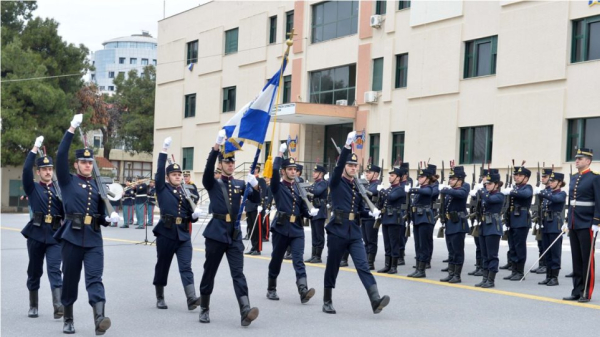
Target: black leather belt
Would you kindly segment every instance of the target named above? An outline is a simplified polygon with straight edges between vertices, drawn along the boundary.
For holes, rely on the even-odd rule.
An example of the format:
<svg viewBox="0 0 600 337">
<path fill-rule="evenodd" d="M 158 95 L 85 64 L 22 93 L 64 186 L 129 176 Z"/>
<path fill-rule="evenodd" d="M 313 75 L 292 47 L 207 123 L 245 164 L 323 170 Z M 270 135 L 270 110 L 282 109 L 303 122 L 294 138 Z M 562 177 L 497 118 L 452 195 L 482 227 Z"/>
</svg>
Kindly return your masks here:
<svg viewBox="0 0 600 337">
<path fill-rule="evenodd" d="M 277 219 L 277 223 L 283 223 L 284 220 L 287 220 L 291 223 L 296 223 L 296 220 L 301 218 L 301 216 L 300 215 L 296 215 L 290 214 L 283 212 L 279 212 L 278 210 Z"/>
<path fill-rule="evenodd" d="M 355 220 L 359 218 L 359 213 L 346 212 L 339 210 L 334 210 L 335 217 L 340 217 L 343 219 L 351 220 Z"/>
<path fill-rule="evenodd" d="M 213 218 L 225 221 L 226 222 L 232 222 L 231 216 L 228 214 L 218 214 L 214 213 L 212 214 Z"/>
<path fill-rule="evenodd" d="M 53 216 L 49 214 L 46 215 L 42 212 L 34 212 L 33 223 L 33 225 L 37 226 L 41 226 L 43 224 L 47 224 L 51 226 L 53 230 L 54 230 L 58 229 L 61 225 L 62 216 L 59 215 Z"/>
<path fill-rule="evenodd" d="M 67 220 L 72 220 L 72 229 L 81 229 L 84 225 L 89 226 L 93 226 L 94 230 L 98 230 L 99 228 L 100 222 L 103 216 L 99 214 L 92 215 L 78 214 L 67 214 L 65 218 Z"/>
<path fill-rule="evenodd" d="M 163 222 L 166 228 L 170 229 L 174 225 L 183 225 L 185 230 L 187 230 L 188 226 L 188 224 L 191 220 L 191 218 L 187 217 L 177 217 L 169 215 L 162 215 L 160 218 Z"/>
</svg>

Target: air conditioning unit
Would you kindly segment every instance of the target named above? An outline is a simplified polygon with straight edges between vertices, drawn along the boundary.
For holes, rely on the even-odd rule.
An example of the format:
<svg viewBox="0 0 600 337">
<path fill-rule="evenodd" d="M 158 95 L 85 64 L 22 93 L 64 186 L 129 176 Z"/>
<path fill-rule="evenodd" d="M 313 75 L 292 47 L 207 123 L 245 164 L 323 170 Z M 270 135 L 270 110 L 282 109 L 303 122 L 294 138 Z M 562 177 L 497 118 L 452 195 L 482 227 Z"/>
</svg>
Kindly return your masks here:
<svg viewBox="0 0 600 337">
<path fill-rule="evenodd" d="M 376 103 L 378 99 L 378 93 L 374 91 L 368 91 L 364 93 L 364 99 L 365 103 Z"/>
<path fill-rule="evenodd" d="M 374 28 L 380 28 L 382 23 L 383 23 L 384 19 L 382 15 L 372 15 L 370 18 L 370 26 Z"/>
<path fill-rule="evenodd" d="M 348 105 L 348 101 L 346 100 L 336 100 L 336 105 L 346 106 Z"/>
</svg>

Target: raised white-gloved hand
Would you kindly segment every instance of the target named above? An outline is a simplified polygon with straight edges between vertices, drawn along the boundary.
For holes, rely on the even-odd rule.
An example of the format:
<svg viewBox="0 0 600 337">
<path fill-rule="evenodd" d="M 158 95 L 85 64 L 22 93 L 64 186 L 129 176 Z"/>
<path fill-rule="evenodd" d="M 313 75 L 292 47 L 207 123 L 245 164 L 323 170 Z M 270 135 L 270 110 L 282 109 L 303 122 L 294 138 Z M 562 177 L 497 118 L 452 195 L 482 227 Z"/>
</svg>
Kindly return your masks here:
<svg viewBox="0 0 600 337">
<path fill-rule="evenodd" d="M 475 188 L 476 190 L 480 190 L 484 188 L 484 184 L 482 183 L 478 183 Z"/>
<path fill-rule="evenodd" d="M 469 192 L 471 193 L 469 193 L 471 197 L 476 197 L 478 192 L 478 190 L 476 189 L 473 190 Z"/>
<path fill-rule="evenodd" d="M 318 215 L 319 211 L 320 210 L 316 208 L 312 208 L 309 213 L 310 213 L 310 216 L 313 217 L 317 215 Z"/>
<path fill-rule="evenodd" d="M 356 136 L 356 131 L 352 131 L 347 135 L 347 139 L 345 144 L 346 146 L 350 146 L 355 140 Z"/>
<path fill-rule="evenodd" d="M 258 213 L 261 213 L 263 209 L 262 206 L 258 206 L 257 209 Z"/>
<path fill-rule="evenodd" d="M 34 146 L 39 148 L 41 147 L 44 140 L 44 137 L 42 136 L 40 136 L 36 138 Z"/>
<path fill-rule="evenodd" d="M 194 219 L 198 219 L 201 216 L 203 215 L 203 211 L 198 207 L 197 206 L 192 214 L 192 218 Z"/>
<path fill-rule="evenodd" d="M 172 142 L 172 138 L 171 137 L 167 137 L 163 142 L 163 148 L 165 149 L 169 149 Z"/>
<path fill-rule="evenodd" d="M 83 114 L 76 114 L 73 118 L 71 122 L 71 126 L 74 128 L 76 128 L 80 126 L 83 120 Z"/>
<path fill-rule="evenodd" d="M 505 195 L 510 195 L 510 194 L 512 190 L 511 188 L 503 188 L 501 191 L 502 194 Z"/>
<path fill-rule="evenodd" d="M 567 224 L 563 224 L 561 228 L 561 231 L 564 233 L 568 232 L 569 229 Z"/>
<path fill-rule="evenodd" d="M 406 194 L 407 193 L 409 192 L 411 188 L 410 185 L 407 184 L 408 185 L 405 185 L 404 189 Z"/>
<path fill-rule="evenodd" d="M 597 232 L 598 232 L 599 228 L 598 225 L 592 225 L 592 226 L 591 228 L 594 234 Z"/>
<path fill-rule="evenodd" d="M 221 129 L 218 133 L 216 140 L 215 139 L 215 144 L 222 145 L 226 144 L 225 143 L 226 137 L 226 133 L 224 129 Z"/>
<path fill-rule="evenodd" d="M 248 183 L 253 187 L 257 186 L 258 184 L 258 182 L 256 178 L 252 173 L 248 173 L 247 177 L 246 178 L 246 183 Z"/>
<path fill-rule="evenodd" d="M 366 174 L 363 172 L 360 177 L 361 179 L 366 180 L 367 178 L 366 179 Z"/>
<path fill-rule="evenodd" d="M 282 143 L 279 148 L 279 152 L 284 153 L 285 153 L 285 152 L 287 149 L 287 145 L 286 143 Z"/>
<path fill-rule="evenodd" d="M 533 187 L 533 195 L 537 195 L 541 193 L 542 189 L 541 191 L 541 188 L 536 186 L 537 187 Z"/>
<path fill-rule="evenodd" d="M 329 173 L 326 173 L 324 176 L 324 180 L 329 180 Z"/>
<path fill-rule="evenodd" d="M 381 184 L 377 186 L 377 191 L 385 190 L 387 188 Z"/>
<path fill-rule="evenodd" d="M 120 218 L 117 212 L 112 212 L 110 216 L 106 216 L 105 219 L 106 222 L 110 222 L 111 223 L 115 222 L 119 222 Z"/>
<path fill-rule="evenodd" d="M 373 211 L 369 211 L 369 215 L 375 218 L 378 218 L 380 216 L 381 212 L 379 209 L 375 208 Z"/>
</svg>

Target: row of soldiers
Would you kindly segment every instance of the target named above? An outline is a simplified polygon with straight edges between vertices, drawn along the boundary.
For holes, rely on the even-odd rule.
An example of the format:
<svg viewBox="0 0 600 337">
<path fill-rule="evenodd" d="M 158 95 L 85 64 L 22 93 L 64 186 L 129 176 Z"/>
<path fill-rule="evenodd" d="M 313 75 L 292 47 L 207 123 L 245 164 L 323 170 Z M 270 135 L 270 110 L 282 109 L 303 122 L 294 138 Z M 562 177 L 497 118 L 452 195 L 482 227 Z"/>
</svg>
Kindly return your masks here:
<svg viewBox="0 0 600 337">
<path fill-rule="evenodd" d="M 147 185 L 143 180 L 135 181 L 129 176 L 126 181 L 121 199 L 117 200 L 111 200 L 111 204 L 117 213 L 122 206 L 122 215 L 125 223 L 119 228 L 127 228 L 134 223 L 134 212 L 137 220 L 137 224 L 136 229 L 145 229 L 144 225 L 149 226 L 153 226 L 154 210 L 156 206 L 155 185 L 155 181 L 151 179 Z M 112 223 L 110 227 L 117 227 L 119 223 Z"/>
</svg>

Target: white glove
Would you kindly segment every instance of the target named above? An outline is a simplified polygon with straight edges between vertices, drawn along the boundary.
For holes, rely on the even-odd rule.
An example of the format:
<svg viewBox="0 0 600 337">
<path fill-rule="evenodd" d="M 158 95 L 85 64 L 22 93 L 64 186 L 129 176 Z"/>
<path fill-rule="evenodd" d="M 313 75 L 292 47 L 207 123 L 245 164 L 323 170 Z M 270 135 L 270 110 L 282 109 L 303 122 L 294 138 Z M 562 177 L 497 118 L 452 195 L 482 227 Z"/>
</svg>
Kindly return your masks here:
<svg viewBox="0 0 600 337">
<path fill-rule="evenodd" d="M 511 188 L 503 188 L 501 191 L 502 194 L 505 195 L 510 195 L 510 194 L 512 190 Z"/>
<path fill-rule="evenodd" d="M 253 187 L 257 186 L 258 184 L 258 182 L 256 178 L 252 173 L 248 173 L 248 176 L 246 178 L 246 183 L 248 183 Z"/>
<path fill-rule="evenodd" d="M 108 222 L 112 223 L 115 222 L 119 222 L 120 218 L 117 212 L 112 212 L 110 216 L 105 217 L 105 221 Z"/>
<path fill-rule="evenodd" d="M 599 228 L 597 225 L 592 225 L 592 226 L 591 228 L 594 234 L 597 232 L 598 232 Z"/>
<path fill-rule="evenodd" d="M 36 138 L 34 146 L 39 148 L 41 147 L 44 140 L 44 137 L 42 136 L 40 136 Z"/>
<path fill-rule="evenodd" d="M 279 152 L 284 153 L 285 153 L 285 152 L 287 149 L 287 145 L 286 143 L 282 143 L 279 148 Z"/>
<path fill-rule="evenodd" d="M 480 190 L 484 188 L 484 184 L 482 183 L 478 183 L 475 188 L 476 190 Z"/>
<path fill-rule="evenodd" d="M 310 213 L 311 218 L 312 217 L 316 216 L 319 212 L 319 209 L 315 208 L 312 208 L 309 213 Z"/>
<path fill-rule="evenodd" d="M 326 173 L 324 176 L 324 180 L 329 180 L 329 173 Z"/>
<path fill-rule="evenodd" d="M 373 211 L 369 211 L 369 215 L 375 218 L 378 218 L 380 216 L 381 212 L 379 209 L 375 208 Z"/>
<path fill-rule="evenodd" d="M 561 228 L 561 231 L 564 233 L 568 232 L 569 228 L 568 230 L 568 226 L 567 224 L 563 224 Z"/>
<path fill-rule="evenodd" d="M 71 122 L 71 126 L 74 128 L 76 128 L 80 126 L 82 122 L 83 118 L 83 114 L 76 114 L 73 118 Z"/>
<path fill-rule="evenodd" d="M 366 180 L 367 178 L 366 179 L 366 174 L 364 173 L 362 173 L 360 177 L 361 179 Z"/>
<path fill-rule="evenodd" d="M 262 206 L 258 206 L 257 209 L 258 213 L 261 213 L 263 209 Z"/>
<path fill-rule="evenodd" d="M 476 189 L 473 190 L 469 192 L 471 193 L 469 193 L 471 197 L 476 197 L 478 192 L 478 190 Z"/>
<path fill-rule="evenodd" d="M 332 207 L 330 206 L 332 205 L 328 204 L 326 205 L 327 209 L 330 209 Z"/>
<path fill-rule="evenodd" d="M 353 131 L 348 134 L 347 139 L 345 145 L 349 147 L 355 140 L 356 136 L 356 131 Z"/>
<path fill-rule="evenodd" d="M 226 137 L 226 133 L 224 129 L 221 129 L 218 133 L 217 137 L 215 141 L 216 144 L 220 145 L 224 145 L 225 143 Z"/>
<path fill-rule="evenodd" d="M 535 224 L 535 229 L 538 230 L 539 230 L 540 227 L 539 224 Z"/>
<path fill-rule="evenodd" d="M 163 142 L 163 148 L 165 149 L 169 149 L 170 146 L 172 142 L 172 138 L 171 137 L 167 137 Z"/>
<path fill-rule="evenodd" d="M 411 188 L 410 185 L 407 184 L 408 185 L 405 185 L 404 189 L 406 194 L 407 193 L 409 192 Z"/>
<path fill-rule="evenodd" d="M 272 212 L 276 211 L 276 206 L 274 205 L 272 205 L 270 211 Z"/>
<path fill-rule="evenodd" d="M 202 217 L 203 212 L 199 207 L 196 207 L 192 215 L 193 220 L 194 219 L 198 219 L 201 215 Z"/>
<path fill-rule="evenodd" d="M 503 231 L 507 231 L 507 229 L 506 225 L 503 225 L 502 229 L 503 227 Z"/>
<path fill-rule="evenodd" d="M 438 188 L 440 191 L 445 189 L 449 189 L 450 188 L 449 185 L 445 184 L 440 184 L 439 183 Z"/>
<path fill-rule="evenodd" d="M 385 187 L 384 186 L 380 184 L 380 185 L 377 186 L 377 191 L 385 190 L 387 188 Z"/>
<path fill-rule="evenodd" d="M 541 193 L 542 190 L 538 187 L 533 187 L 533 195 L 537 195 Z"/>
</svg>

